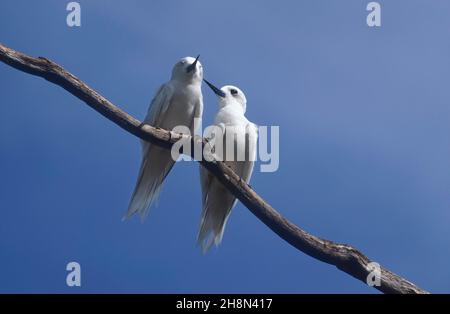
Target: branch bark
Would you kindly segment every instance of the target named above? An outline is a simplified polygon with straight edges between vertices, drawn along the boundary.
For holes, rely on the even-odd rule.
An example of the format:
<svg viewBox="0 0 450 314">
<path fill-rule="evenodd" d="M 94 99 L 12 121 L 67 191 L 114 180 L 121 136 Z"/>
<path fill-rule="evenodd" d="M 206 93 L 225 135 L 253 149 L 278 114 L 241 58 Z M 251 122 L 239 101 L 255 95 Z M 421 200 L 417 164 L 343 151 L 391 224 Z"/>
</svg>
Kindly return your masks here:
<svg viewBox="0 0 450 314">
<path fill-rule="evenodd" d="M 265 201 L 247 184 L 243 181 L 228 167 L 222 162 L 218 161 L 208 162 L 203 160 L 199 162 L 221 181 L 226 188 L 242 202 L 251 212 L 275 233 L 294 247 L 306 254 L 318 260 L 335 266 L 342 271 L 367 284 L 367 278 L 372 270 L 369 265 L 372 261 L 359 251 L 350 245 L 337 243 L 317 237 L 303 230 L 285 218 Z M 60 86 L 108 119 L 115 123 L 126 131 L 142 139 L 163 147 L 170 149 L 172 145 L 183 137 L 188 140 L 194 145 L 198 144 L 205 145 L 204 139 L 183 135 L 144 124 L 116 106 L 76 77 L 57 64 L 43 57 L 35 58 L 9 48 L 0 43 L 0 61 L 16 69 L 45 79 L 50 82 Z M 384 293 L 412 293 L 416 294 L 429 293 L 414 284 L 381 266 L 380 285 L 373 287 Z"/>
</svg>

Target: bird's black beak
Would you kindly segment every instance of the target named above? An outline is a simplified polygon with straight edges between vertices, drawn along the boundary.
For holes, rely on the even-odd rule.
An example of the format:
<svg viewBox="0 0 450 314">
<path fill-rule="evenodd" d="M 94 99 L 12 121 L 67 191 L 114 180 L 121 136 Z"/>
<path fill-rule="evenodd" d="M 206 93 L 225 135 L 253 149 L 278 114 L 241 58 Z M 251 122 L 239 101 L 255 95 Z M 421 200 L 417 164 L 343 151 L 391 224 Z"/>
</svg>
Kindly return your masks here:
<svg viewBox="0 0 450 314">
<path fill-rule="evenodd" d="M 225 98 L 226 96 L 226 94 L 221 90 L 209 82 L 205 79 L 202 80 L 212 89 L 214 93 L 220 97 Z"/>
<path fill-rule="evenodd" d="M 196 68 L 196 65 L 199 59 L 200 55 L 198 55 L 194 62 L 190 65 L 187 68 L 187 73 L 189 73 L 193 71 L 195 72 Z"/>
</svg>

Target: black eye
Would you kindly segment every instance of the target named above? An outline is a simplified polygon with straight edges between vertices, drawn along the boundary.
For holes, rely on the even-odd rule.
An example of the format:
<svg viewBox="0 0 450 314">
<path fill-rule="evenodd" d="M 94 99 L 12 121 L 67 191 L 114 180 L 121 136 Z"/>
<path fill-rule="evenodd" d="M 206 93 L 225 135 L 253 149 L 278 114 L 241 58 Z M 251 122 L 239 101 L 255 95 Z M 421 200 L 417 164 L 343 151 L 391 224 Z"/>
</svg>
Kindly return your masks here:
<svg viewBox="0 0 450 314">
<path fill-rule="evenodd" d="M 238 94 L 238 91 L 235 89 L 231 89 L 230 91 L 233 96 Z"/>
</svg>

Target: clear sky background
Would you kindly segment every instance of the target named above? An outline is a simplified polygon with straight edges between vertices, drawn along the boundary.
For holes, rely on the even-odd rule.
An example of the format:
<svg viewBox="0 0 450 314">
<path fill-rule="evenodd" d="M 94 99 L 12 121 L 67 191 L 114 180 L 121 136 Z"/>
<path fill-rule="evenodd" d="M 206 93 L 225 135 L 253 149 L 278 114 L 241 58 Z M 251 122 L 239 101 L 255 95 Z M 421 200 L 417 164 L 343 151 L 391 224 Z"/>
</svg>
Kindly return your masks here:
<svg viewBox="0 0 450 314">
<path fill-rule="evenodd" d="M 218 85 L 233 84 L 241 87 L 248 97 L 247 117 L 258 125 L 280 125 L 280 169 L 273 174 L 255 171 L 251 182 L 256 191 L 290 220 L 317 236 L 354 245 L 376 261 L 432 292 L 450 292 L 450 87 L 450 2 L 442 0 L 424 1 L 382 1 L 382 28 L 374 29 L 366 26 L 366 1 L 81 1 L 82 27 L 66 27 L 66 1 L 0 1 L 0 43 L 32 55 L 45 56 L 60 64 L 129 113 L 142 120 L 157 87 L 169 78 L 172 66 L 181 57 L 200 54 L 206 76 Z M 166 181 L 158 205 L 143 224 L 138 218 L 122 222 L 135 181 L 140 161 L 139 141 L 57 86 L 0 64 L 0 292 L 280 292 L 373 293 L 372 289 L 332 267 L 304 255 L 280 239 L 239 203 L 231 215 L 221 246 L 204 256 L 196 245 L 201 203 L 197 163 L 178 163 Z M 82 288 L 66 287 L 66 263 L 77 260 L 82 266 Z M 217 109 L 217 99 L 204 87 L 204 125 L 210 124 Z"/>
</svg>

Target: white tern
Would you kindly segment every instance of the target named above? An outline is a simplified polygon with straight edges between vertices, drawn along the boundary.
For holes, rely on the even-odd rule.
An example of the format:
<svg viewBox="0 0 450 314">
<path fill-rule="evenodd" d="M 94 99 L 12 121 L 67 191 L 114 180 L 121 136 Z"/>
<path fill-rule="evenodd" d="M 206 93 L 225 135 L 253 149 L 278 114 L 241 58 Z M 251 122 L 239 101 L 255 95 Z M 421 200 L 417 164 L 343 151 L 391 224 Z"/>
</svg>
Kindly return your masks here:
<svg viewBox="0 0 450 314">
<path fill-rule="evenodd" d="M 194 118 L 201 119 L 203 110 L 203 101 L 201 87 L 203 76 L 203 70 L 198 58 L 185 57 L 174 65 L 170 81 L 162 85 L 153 99 L 148 110 L 144 123 L 148 124 L 152 126 L 170 130 L 177 126 L 185 126 L 189 128 L 192 134 L 194 134 Z M 170 171 L 175 162 L 171 155 L 171 151 L 157 146 L 142 140 L 142 159 L 137 181 L 128 209 L 127 213 L 124 218 L 128 218 L 138 212 L 143 219 L 147 215 L 150 207 L 158 196 L 162 184 L 165 178 Z"/>
<path fill-rule="evenodd" d="M 256 159 L 257 126 L 248 120 L 245 116 L 247 102 L 244 93 L 237 87 L 228 85 L 219 89 L 206 80 L 204 80 L 219 98 L 219 110 L 215 118 L 215 125 L 219 126 L 224 139 L 218 140 L 223 144 L 222 149 L 222 160 L 243 180 L 248 183 L 253 171 L 254 162 Z M 217 246 L 221 241 L 226 223 L 232 209 L 236 203 L 236 198 L 207 170 L 201 166 L 200 169 L 200 175 L 202 194 L 202 211 L 200 225 L 200 229 L 198 235 L 198 242 L 202 247 L 204 253 L 214 244 Z M 230 141 L 232 148 L 232 152 L 228 154 L 230 150 L 227 141 Z M 243 153 L 244 158 L 239 158 L 239 153 Z"/>
</svg>

